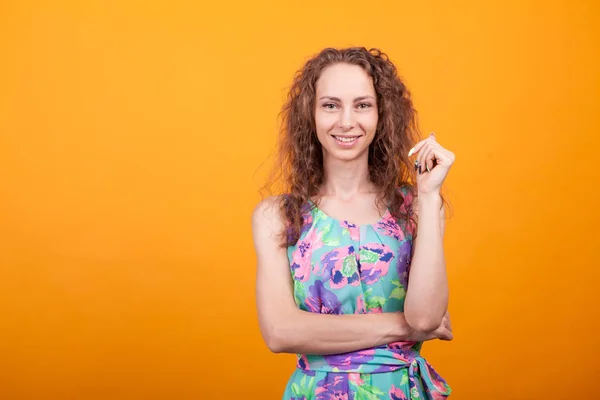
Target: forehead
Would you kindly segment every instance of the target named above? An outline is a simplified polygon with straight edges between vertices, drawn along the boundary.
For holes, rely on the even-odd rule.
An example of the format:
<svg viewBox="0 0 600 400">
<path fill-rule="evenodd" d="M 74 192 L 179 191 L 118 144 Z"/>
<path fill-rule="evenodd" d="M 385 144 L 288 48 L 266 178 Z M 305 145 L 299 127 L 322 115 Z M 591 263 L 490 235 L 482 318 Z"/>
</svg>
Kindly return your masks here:
<svg viewBox="0 0 600 400">
<path fill-rule="evenodd" d="M 321 76 L 317 82 L 316 89 L 317 99 L 321 96 L 331 96 L 343 98 L 347 97 L 350 98 L 361 96 L 370 95 L 375 96 L 375 91 L 372 79 L 362 67 L 355 65 L 342 63 L 329 66 L 323 70 Z"/>
</svg>

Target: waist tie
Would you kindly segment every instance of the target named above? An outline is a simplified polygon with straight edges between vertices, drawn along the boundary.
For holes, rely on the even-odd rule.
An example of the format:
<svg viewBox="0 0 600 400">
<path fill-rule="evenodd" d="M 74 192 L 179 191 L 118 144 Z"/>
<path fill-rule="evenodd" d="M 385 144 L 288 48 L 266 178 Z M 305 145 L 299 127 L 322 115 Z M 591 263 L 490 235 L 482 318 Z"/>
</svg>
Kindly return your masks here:
<svg viewBox="0 0 600 400">
<path fill-rule="evenodd" d="M 332 355 L 299 355 L 297 367 L 305 371 L 336 372 L 370 374 L 392 372 L 403 368 L 407 368 L 410 392 L 410 399 L 421 399 L 416 382 L 420 382 L 424 390 L 432 400 L 442 400 L 450 395 L 451 389 L 446 382 L 420 354 L 421 342 L 397 342 L 389 345 L 347 353 Z"/>
</svg>

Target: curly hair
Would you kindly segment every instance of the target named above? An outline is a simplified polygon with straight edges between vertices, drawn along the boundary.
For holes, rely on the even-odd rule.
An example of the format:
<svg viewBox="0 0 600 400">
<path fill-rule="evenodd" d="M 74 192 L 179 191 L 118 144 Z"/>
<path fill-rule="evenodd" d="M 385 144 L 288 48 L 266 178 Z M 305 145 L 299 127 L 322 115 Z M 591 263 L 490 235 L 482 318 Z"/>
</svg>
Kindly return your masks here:
<svg viewBox="0 0 600 400">
<path fill-rule="evenodd" d="M 416 174 L 407 154 L 419 136 L 416 113 L 408 90 L 398 75 L 397 69 L 386 54 L 377 49 L 368 50 L 362 46 L 342 49 L 326 48 L 309 60 L 296 73 L 285 103 L 280 113 L 281 125 L 277 162 L 264 188 L 268 191 L 277 181 L 281 181 L 281 190 L 285 195 L 279 197 L 278 205 L 286 227 L 282 235 L 282 247 L 296 244 L 299 239 L 303 223 L 303 215 L 313 199 L 313 208 L 319 202 L 319 190 L 324 178 L 322 147 L 316 135 L 315 112 L 316 84 L 324 69 L 334 64 L 344 63 L 361 66 L 372 79 L 376 94 L 378 111 L 378 123 L 374 139 L 370 145 L 368 158 L 370 179 L 381 190 L 376 200 L 379 206 L 389 206 L 390 213 L 397 219 L 406 221 L 411 217 L 401 210 L 405 198 L 398 189 L 404 188 L 414 194 Z"/>
</svg>

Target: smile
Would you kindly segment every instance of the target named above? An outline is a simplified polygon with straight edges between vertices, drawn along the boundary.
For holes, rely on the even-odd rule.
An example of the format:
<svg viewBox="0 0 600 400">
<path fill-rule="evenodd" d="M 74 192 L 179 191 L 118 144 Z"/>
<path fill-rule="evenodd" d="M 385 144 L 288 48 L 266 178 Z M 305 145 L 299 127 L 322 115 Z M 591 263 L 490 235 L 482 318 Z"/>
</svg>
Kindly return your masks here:
<svg viewBox="0 0 600 400">
<path fill-rule="evenodd" d="M 350 137 L 338 136 L 333 135 L 333 136 L 338 142 L 350 144 L 350 143 L 354 143 L 360 136 L 354 136 Z"/>
</svg>

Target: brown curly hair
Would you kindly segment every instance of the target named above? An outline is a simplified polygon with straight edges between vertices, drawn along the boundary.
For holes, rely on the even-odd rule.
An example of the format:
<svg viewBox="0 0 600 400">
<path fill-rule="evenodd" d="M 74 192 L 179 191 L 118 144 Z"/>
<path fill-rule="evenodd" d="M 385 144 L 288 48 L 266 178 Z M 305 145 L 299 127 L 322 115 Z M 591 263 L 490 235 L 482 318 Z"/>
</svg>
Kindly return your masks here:
<svg viewBox="0 0 600 400">
<path fill-rule="evenodd" d="M 281 128 L 279 142 L 278 160 L 264 188 L 268 192 L 277 181 L 281 181 L 280 189 L 285 195 L 279 197 L 279 206 L 287 228 L 283 231 L 282 247 L 297 244 L 303 224 L 303 215 L 311 201 L 318 205 L 319 192 L 324 176 L 322 147 L 316 135 L 315 110 L 316 84 L 323 70 L 332 64 L 345 63 L 361 66 L 372 78 L 377 97 L 378 115 L 378 125 L 374 139 L 369 148 L 369 172 L 371 181 L 381 190 L 376 200 L 380 206 L 387 205 L 395 219 L 406 221 L 412 217 L 401 211 L 404 198 L 397 188 L 403 187 L 414 193 L 415 172 L 407 154 L 419 136 L 416 114 L 408 89 L 398 76 L 397 70 L 386 54 L 377 49 L 368 50 L 362 46 L 342 49 L 326 48 L 312 58 L 296 73 L 286 101 L 281 110 Z"/>
</svg>

